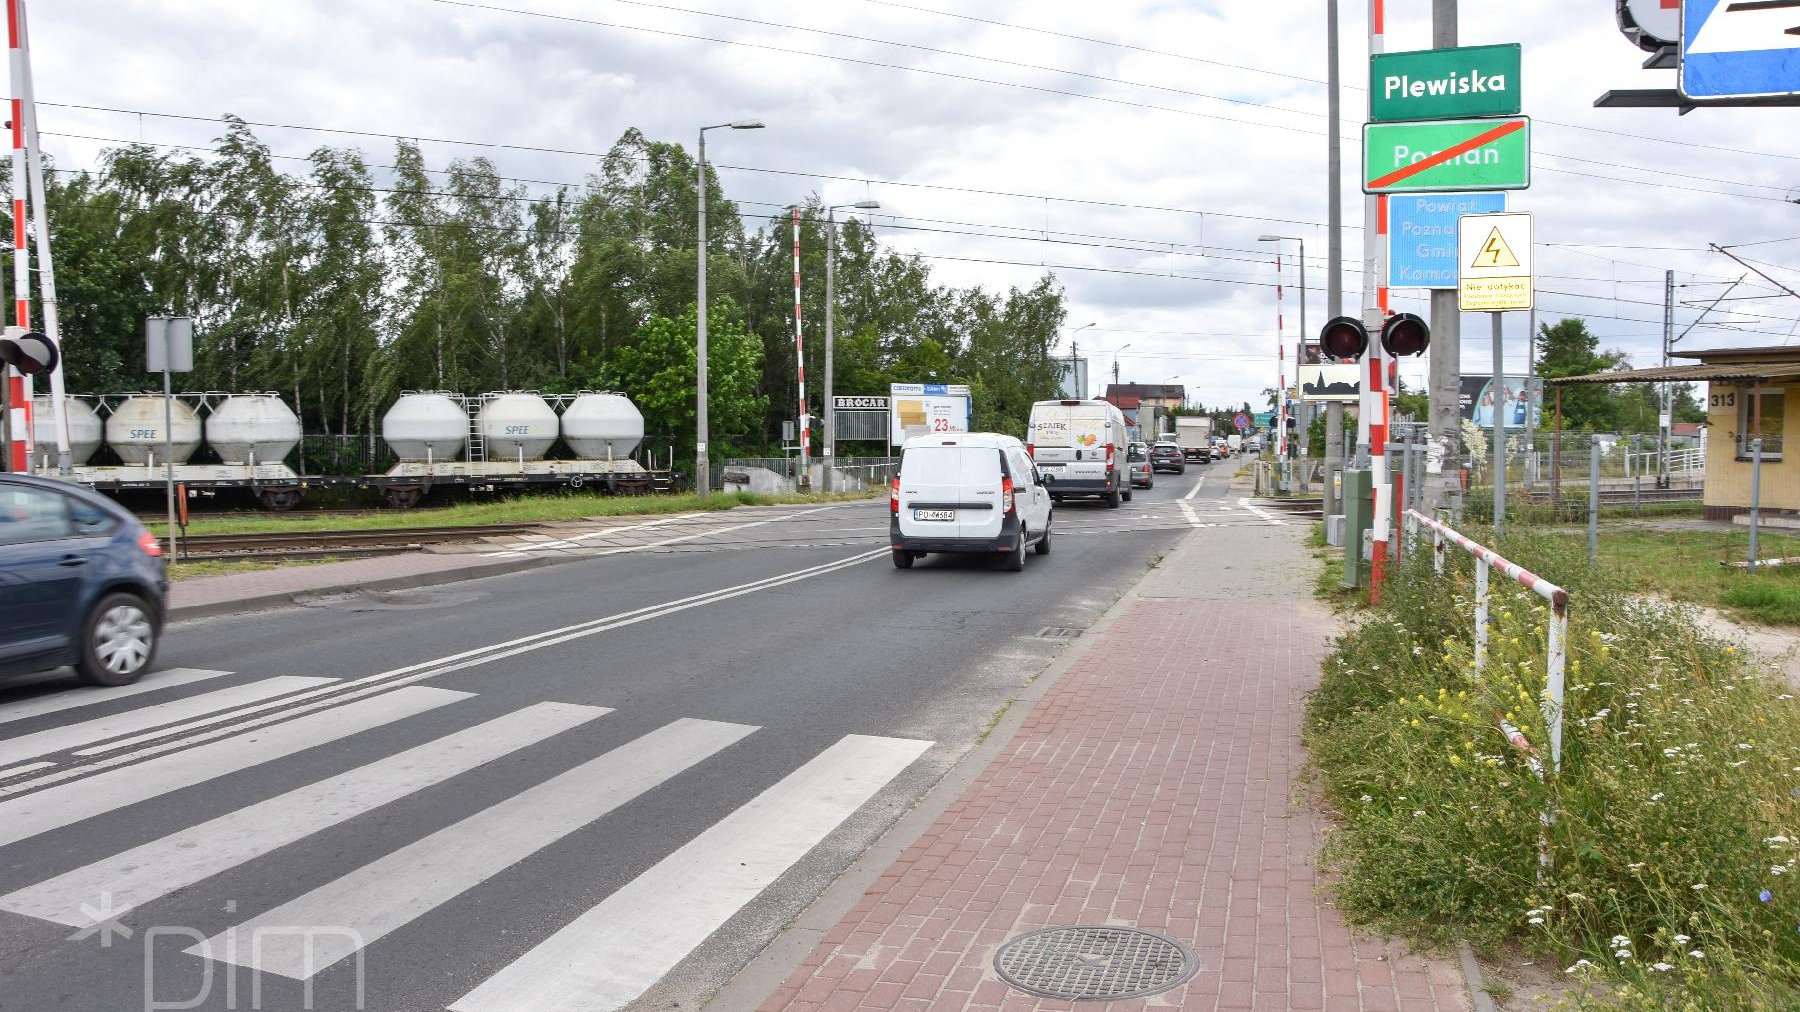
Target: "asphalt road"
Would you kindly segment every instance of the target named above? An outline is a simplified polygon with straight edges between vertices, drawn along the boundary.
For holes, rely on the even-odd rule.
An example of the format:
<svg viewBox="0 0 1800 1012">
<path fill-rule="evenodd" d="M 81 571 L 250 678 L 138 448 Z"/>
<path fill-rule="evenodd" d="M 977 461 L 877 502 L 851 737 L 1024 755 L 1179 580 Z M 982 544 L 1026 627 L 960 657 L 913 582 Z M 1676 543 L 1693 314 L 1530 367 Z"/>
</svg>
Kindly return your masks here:
<svg viewBox="0 0 1800 1012">
<path fill-rule="evenodd" d="M 119 695 L 42 679 L 0 688 L 0 1011 L 256 1008 L 516 1012 L 623 1007 L 652 992 L 656 1008 L 695 1007 L 753 956 L 978 741 L 1004 704 L 1190 529 L 1264 522 L 1225 490 L 1230 463 L 1164 476 L 1117 511 L 1076 501 L 1057 506 L 1052 551 L 1013 575 L 991 560 L 933 556 L 906 572 L 887 562 L 885 502 L 734 512 L 512 549 L 570 554 L 567 564 L 427 590 L 331 597 L 278 611 L 181 623 L 169 629 L 158 673 Z"/>
</svg>

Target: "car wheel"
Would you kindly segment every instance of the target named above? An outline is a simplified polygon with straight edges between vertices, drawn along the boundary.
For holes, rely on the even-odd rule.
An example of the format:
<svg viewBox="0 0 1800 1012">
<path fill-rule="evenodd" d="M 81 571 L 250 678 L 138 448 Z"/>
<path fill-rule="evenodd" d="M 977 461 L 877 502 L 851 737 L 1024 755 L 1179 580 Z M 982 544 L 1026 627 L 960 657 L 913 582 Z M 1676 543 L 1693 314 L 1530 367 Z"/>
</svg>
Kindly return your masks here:
<svg viewBox="0 0 1800 1012">
<path fill-rule="evenodd" d="M 151 610 L 144 600 L 131 594 L 119 592 L 105 595 L 97 602 L 83 626 L 79 657 L 76 667 L 78 677 L 89 685 L 120 686 L 133 683 L 150 668 L 158 643 Z"/>
<path fill-rule="evenodd" d="M 1051 530 L 1047 527 L 1042 536 L 1035 545 L 1034 549 L 1037 554 L 1041 556 L 1050 554 L 1051 548 Z"/>
<path fill-rule="evenodd" d="M 1021 528 L 1016 544 L 1006 555 L 1006 570 L 1013 572 L 1019 572 L 1024 569 L 1028 532 Z"/>
<path fill-rule="evenodd" d="M 1122 493 L 1121 498 L 1124 502 L 1128 502 L 1132 501 L 1133 495 L 1133 490 L 1127 489 Z"/>
<path fill-rule="evenodd" d="M 1106 507 L 1110 509 L 1116 509 L 1120 506 L 1121 500 L 1121 495 L 1116 489 L 1106 495 L 1105 500 Z"/>
<path fill-rule="evenodd" d="M 908 569 L 912 568 L 915 558 L 914 552 L 903 550 L 895 550 L 891 553 L 894 566 L 898 569 Z"/>
</svg>

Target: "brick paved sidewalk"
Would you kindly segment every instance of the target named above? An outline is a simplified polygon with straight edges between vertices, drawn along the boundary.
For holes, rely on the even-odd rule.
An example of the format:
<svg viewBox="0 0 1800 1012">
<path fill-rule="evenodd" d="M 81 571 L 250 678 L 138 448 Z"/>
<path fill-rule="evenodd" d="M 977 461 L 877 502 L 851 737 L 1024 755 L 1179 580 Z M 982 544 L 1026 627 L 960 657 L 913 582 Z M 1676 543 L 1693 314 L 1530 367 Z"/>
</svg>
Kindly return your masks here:
<svg viewBox="0 0 1800 1012">
<path fill-rule="evenodd" d="M 1315 684 L 1333 619 L 1291 584 L 1298 536 L 1291 529 L 1219 534 L 1261 540 L 1265 560 L 1239 558 L 1235 580 L 1268 580 L 1276 559 L 1290 570 L 1281 602 L 1203 599 L 1183 592 L 1221 576 L 1217 559 L 1203 569 L 1196 534 L 1170 561 L 1194 568 L 1151 580 L 1026 717 L 1009 746 L 883 875 L 761 1008 L 805 1012 L 859 1009 L 1071 1009 L 1077 1003 L 1036 999 L 1000 982 L 990 965 L 998 945 L 1021 932 L 1054 925 L 1113 924 L 1163 931 L 1192 945 L 1201 968 L 1183 987 L 1144 999 L 1080 1005 L 1085 1008 L 1269 1009 L 1419 1012 L 1470 1008 L 1460 973 L 1450 964 L 1408 955 L 1395 943 L 1355 937 L 1319 895 L 1315 857 L 1325 826 L 1296 796 L 1295 778 L 1305 760 L 1299 736 L 1305 693 Z"/>
</svg>

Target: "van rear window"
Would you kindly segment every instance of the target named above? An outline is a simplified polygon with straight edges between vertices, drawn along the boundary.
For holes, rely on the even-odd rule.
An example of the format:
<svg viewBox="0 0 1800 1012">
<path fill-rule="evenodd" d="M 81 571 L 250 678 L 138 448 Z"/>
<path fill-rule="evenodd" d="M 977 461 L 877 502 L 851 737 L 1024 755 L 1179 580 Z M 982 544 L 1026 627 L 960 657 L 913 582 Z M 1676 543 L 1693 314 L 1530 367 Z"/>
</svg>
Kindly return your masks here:
<svg viewBox="0 0 1800 1012">
<path fill-rule="evenodd" d="M 1001 475 L 1001 459 L 999 450 L 989 448 L 924 446 L 908 448 L 902 463 L 902 475 L 906 481 L 930 485 L 997 484 Z"/>
</svg>

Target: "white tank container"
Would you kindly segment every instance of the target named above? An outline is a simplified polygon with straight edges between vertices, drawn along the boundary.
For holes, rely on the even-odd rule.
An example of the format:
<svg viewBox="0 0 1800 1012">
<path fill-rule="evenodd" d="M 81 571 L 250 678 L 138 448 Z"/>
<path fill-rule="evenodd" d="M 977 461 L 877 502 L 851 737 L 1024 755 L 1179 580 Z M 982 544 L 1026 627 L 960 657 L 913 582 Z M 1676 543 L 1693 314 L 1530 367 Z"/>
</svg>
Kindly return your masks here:
<svg viewBox="0 0 1800 1012">
<path fill-rule="evenodd" d="M 65 396 L 64 402 L 67 419 L 72 465 L 84 465 L 99 448 L 103 439 L 103 421 L 87 401 Z M 38 395 L 32 399 L 32 429 L 39 460 L 47 453 L 51 462 L 55 463 L 57 438 L 50 396 Z"/>
<path fill-rule="evenodd" d="M 477 425 L 484 439 L 488 460 L 540 460 L 554 443 L 559 433 L 558 418 L 553 408 L 540 396 L 522 393 L 503 393 L 489 396 L 477 416 Z"/>
<path fill-rule="evenodd" d="M 295 414 L 279 397 L 268 394 L 230 395 L 214 409 L 206 419 L 204 428 L 207 442 L 225 464 L 280 463 L 298 444 L 301 437 L 301 423 Z"/>
<path fill-rule="evenodd" d="M 127 397 L 106 421 L 104 429 L 106 441 L 126 464 L 164 463 L 164 443 L 165 399 L 160 395 L 145 394 Z M 169 411 L 172 422 L 173 455 L 175 464 L 185 463 L 200 446 L 202 431 L 201 421 L 193 408 L 176 397 Z"/>
<path fill-rule="evenodd" d="M 612 393 L 585 393 L 578 396 L 561 415 L 561 434 L 576 457 L 583 459 L 600 460 L 628 458 L 641 443 L 644 433 L 644 419 L 638 408 L 624 395 Z"/>
<path fill-rule="evenodd" d="M 467 441 L 469 422 L 464 409 L 456 400 L 439 393 L 409 393 L 401 396 L 383 416 L 382 437 L 400 459 L 408 461 L 447 461 L 456 459 Z"/>
</svg>

